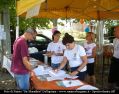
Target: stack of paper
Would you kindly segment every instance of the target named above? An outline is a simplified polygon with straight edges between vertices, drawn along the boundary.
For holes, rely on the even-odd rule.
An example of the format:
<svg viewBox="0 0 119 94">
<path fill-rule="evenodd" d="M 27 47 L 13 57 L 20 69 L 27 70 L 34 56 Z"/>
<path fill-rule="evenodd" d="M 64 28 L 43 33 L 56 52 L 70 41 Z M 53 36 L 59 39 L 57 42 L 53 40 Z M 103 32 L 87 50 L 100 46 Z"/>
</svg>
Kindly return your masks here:
<svg viewBox="0 0 119 94">
<path fill-rule="evenodd" d="M 61 71 L 55 72 L 54 70 L 50 70 L 52 71 L 49 71 L 49 75 L 52 77 L 65 77 L 66 73 L 64 70 L 59 70 Z"/>
<path fill-rule="evenodd" d="M 81 86 L 80 88 L 77 88 L 77 90 L 97 90 L 99 89 L 95 87 L 90 85 L 83 85 L 85 86 Z"/>
<path fill-rule="evenodd" d="M 47 69 L 45 65 L 45 67 L 41 65 L 38 66 L 38 67 L 33 70 L 35 72 L 36 76 L 40 75 L 49 74 L 49 72 L 53 69 L 51 67 L 47 67 Z"/>
<path fill-rule="evenodd" d="M 50 73 L 48 74 L 52 77 L 47 77 L 47 81 L 58 80 L 64 80 L 65 77 L 66 79 L 66 72 L 62 70 L 61 70 L 57 72 L 56 73 L 55 71 L 51 69 L 47 71 L 50 71 L 46 73 Z"/>
<path fill-rule="evenodd" d="M 66 73 L 65 78 L 74 79 L 78 78 L 78 76 L 72 76 L 68 74 L 67 75 Z"/>
<path fill-rule="evenodd" d="M 47 81 L 59 80 L 64 80 L 64 77 L 47 77 Z"/>
</svg>

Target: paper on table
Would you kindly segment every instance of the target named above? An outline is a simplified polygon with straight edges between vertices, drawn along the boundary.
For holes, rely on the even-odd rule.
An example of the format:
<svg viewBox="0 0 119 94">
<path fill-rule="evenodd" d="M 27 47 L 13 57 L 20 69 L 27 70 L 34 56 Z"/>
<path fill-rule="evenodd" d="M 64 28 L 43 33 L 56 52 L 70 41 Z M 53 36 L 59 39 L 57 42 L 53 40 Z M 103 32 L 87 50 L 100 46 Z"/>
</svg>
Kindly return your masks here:
<svg viewBox="0 0 119 94">
<path fill-rule="evenodd" d="M 82 87 L 75 89 L 78 90 L 97 90 L 99 89 L 95 87 L 90 85 L 83 85 L 85 86 L 80 86 Z"/>
<path fill-rule="evenodd" d="M 50 72 L 49 70 L 49 74 L 52 78 L 53 77 L 59 76 L 60 78 L 60 76 L 65 77 L 66 72 L 62 70 L 57 71 L 59 72 L 54 72 L 52 69 Z"/>
<path fill-rule="evenodd" d="M 30 58 L 30 62 L 38 62 L 38 60 L 33 58 Z"/>
<path fill-rule="evenodd" d="M 64 80 L 64 77 L 47 77 L 47 81 L 59 80 Z"/>
<path fill-rule="evenodd" d="M 68 74 L 66 74 L 66 78 L 68 78 L 75 79 L 79 77 L 77 76 L 72 76 Z"/>
<path fill-rule="evenodd" d="M 80 86 L 84 84 L 80 81 L 78 80 L 65 80 L 63 81 L 62 82 L 65 87 L 67 87 Z"/>
<path fill-rule="evenodd" d="M 35 72 L 36 76 L 41 75 L 45 74 L 44 73 L 44 69 L 43 66 L 39 66 L 33 70 Z"/>
<path fill-rule="evenodd" d="M 47 77 L 51 77 L 50 76 L 49 74 L 43 74 L 45 75 L 40 75 L 36 77 L 42 81 L 47 81 Z"/>
<path fill-rule="evenodd" d="M 44 74 L 49 74 L 49 72 L 53 69 L 50 67 L 46 67 L 48 68 L 44 68 Z"/>
<path fill-rule="evenodd" d="M 47 67 L 45 66 L 39 65 L 38 67 L 33 70 L 35 72 L 36 76 L 40 75 L 49 74 L 49 70 L 50 71 L 53 69 L 50 67 L 45 68 Z"/>
</svg>

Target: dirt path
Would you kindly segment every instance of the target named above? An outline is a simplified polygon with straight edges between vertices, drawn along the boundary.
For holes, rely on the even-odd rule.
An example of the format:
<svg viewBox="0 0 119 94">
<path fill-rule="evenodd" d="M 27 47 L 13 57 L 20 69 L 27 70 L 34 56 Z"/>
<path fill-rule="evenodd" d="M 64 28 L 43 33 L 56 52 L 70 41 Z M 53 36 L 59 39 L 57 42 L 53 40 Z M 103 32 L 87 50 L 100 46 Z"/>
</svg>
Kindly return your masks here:
<svg viewBox="0 0 119 94">
<path fill-rule="evenodd" d="M 7 71 L 7 70 L 4 69 L 0 69 L 0 90 L 8 90 L 15 89 L 16 88 L 14 79 L 13 78 Z"/>
</svg>

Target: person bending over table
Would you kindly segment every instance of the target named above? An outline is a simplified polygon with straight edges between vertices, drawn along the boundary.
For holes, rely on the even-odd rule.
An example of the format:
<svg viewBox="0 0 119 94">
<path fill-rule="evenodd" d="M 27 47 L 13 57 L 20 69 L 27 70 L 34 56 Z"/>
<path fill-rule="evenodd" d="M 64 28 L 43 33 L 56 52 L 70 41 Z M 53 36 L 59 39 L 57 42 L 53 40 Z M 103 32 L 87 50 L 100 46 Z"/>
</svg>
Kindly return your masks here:
<svg viewBox="0 0 119 94">
<path fill-rule="evenodd" d="M 20 37 L 16 39 L 13 45 L 13 52 L 12 59 L 11 70 L 14 74 L 18 89 L 23 90 L 29 90 L 30 83 L 29 82 L 30 74 L 29 74 L 32 70 L 33 69 L 31 63 L 29 62 L 29 58 L 28 47 L 27 43 L 28 39 L 30 41 L 35 39 L 36 35 L 36 30 L 33 28 L 28 28 L 24 33 L 24 34 L 20 36 Z"/>
<path fill-rule="evenodd" d="M 67 33 L 65 33 L 65 37 L 64 35 L 62 42 L 66 47 L 66 51 L 65 49 L 64 54 L 63 60 L 58 68 L 58 69 L 55 70 L 55 72 L 56 72 L 64 67 L 67 63 L 67 61 L 69 62 L 69 66 L 71 71 L 70 75 L 73 76 L 77 75 L 80 80 L 84 81 L 86 74 L 87 67 L 86 69 L 87 62 L 87 58 L 85 50 L 82 46 L 75 44 L 74 39 L 72 36 Z"/>
</svg>

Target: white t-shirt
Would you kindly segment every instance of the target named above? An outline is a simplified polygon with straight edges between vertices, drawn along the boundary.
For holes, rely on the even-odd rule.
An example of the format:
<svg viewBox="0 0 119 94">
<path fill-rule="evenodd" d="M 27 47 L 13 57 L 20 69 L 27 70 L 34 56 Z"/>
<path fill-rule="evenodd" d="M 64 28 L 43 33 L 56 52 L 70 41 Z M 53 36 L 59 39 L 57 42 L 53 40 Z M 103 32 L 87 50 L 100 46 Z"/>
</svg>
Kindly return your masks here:
<svg viewBox="0 0 119 94">
<path fill-rule="evenodd" d="M 119 39 L 115 38 L 113 42 L 114 50 L 114 54 L 113 55 L 114 57 L 119 59 Z"/>
<path fill-rule="evenodd" d="M 87 56 L 92 56 L 92 52 L 94 47 L 96 47 L 96 45 L 97 44 L 93 43 L 88 44 L 86 41 L 84 44 L 84 46 Z M 95 59 L 94 61 L 94 58 L 88 58 L 88 63 L 94 63 Z"/>
<path fill-rule="evenodd" d="M 82 61 L 81 56 L 85 56 L 86 55 L 85 50 L 82 46 L 75 44 L 75 46 L 72 50 L 66 49 L 64 53 L 64 56 L 68 59 L 70 67 L 76 67 L 80 66 L 83 62 Z M 81 71 L 81 72 L 86 71 L 86 65 Z"/>
<path fill-rule="evenodd" d="M 66 49 L 66 47 L 61 43 L 63 42 L 58 42 L 56 43 L 52 42 L 48 44 L 47 51 L 52 51 L 50 52 L 54 51 L 56 53 L 63 53 L 64 49 Z M 52 55 L 51 58 L 51 62 L 54 64 L 62 63 L 60 62 L 63 60 L 63 56 L 58 56 Z"/>
</svg>

